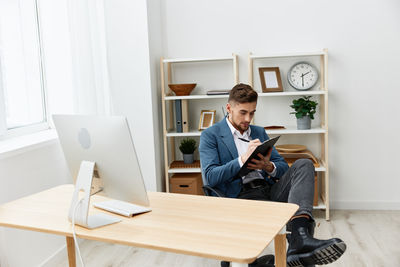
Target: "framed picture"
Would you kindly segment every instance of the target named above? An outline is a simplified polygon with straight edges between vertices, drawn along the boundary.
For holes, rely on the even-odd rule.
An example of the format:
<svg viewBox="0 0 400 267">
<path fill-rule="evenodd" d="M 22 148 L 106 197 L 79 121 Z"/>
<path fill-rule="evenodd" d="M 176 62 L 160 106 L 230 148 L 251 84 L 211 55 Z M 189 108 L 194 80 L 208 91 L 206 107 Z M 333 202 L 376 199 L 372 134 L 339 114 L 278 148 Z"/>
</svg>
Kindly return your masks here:
<svg viewBox="0 0 400 267">
<path fill-rule="evenodd" d="M 202 110 L 201 112 L 199 124 L 199 129 L 200 131 L 205 129 L 213 125 L 215 121 L 216 110 Z"/>
<path fill-rule="evenodd" d="M 264 68 L 259 68 L 260 79 L 262 87 L 262 91 L 265 92 L 282 92 L 283 90 L 280 72 L 278 67 L 262 67 Z"/>
</svg>

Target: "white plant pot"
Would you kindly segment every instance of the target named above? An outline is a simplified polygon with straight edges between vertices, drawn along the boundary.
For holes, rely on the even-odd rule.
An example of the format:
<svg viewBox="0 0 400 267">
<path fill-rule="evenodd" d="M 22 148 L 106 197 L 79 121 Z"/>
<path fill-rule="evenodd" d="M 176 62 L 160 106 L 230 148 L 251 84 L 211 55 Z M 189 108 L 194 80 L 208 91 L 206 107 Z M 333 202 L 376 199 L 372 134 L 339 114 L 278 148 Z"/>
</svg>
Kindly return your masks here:
<svg viewBox="0 0 400 267">
<path fill-rule="evenodd" d="M 311 118 L 308 116 L 303 116 L 302 118 L 298 118 L 297 121 L 297 129 L 300 130 L 304 130 L 311 129 Z"/>
<path fill-rule="evenodd" d="M 183 154 L 183 159 L 185 164 L 190 164 L 194 162 L 194 154 Z"/>
</svg>

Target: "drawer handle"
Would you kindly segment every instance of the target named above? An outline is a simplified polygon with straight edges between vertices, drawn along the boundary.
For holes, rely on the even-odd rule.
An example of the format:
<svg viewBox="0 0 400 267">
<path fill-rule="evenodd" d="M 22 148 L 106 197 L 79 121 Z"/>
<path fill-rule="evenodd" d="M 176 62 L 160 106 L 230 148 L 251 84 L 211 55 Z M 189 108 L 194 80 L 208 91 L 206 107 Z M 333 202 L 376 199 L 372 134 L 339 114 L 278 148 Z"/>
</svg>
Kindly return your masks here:
<svg viewBox="0 0 400 267">
<path fill-rule="evenodd" d="M 190 186 L 188 185 L 179 185 L 179 187 L 185 187 L 186 188 Z"/>
</svg>

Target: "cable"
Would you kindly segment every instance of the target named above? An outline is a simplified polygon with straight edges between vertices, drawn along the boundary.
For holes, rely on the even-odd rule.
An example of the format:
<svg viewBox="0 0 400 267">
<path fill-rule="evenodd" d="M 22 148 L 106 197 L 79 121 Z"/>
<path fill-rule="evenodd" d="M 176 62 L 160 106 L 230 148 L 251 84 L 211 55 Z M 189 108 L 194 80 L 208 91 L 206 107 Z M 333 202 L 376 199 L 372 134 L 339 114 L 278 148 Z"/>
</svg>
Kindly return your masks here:
<svg viewBox="0 0 400 267">
<path fill-rule="evenodd" d="M 82 258 L 80 253 L 79 244 L 78 244 L 76 235 L 75 230 L 75 217 L 77 208 L 79 205 L 84 199 L 85 198 L 83 198 L 78 201 L 73 210 L 72 221 L 72 227 L 73 237 L 76 248 L 82 267 L 84 267 L 85 266 Z"/>
</svg>

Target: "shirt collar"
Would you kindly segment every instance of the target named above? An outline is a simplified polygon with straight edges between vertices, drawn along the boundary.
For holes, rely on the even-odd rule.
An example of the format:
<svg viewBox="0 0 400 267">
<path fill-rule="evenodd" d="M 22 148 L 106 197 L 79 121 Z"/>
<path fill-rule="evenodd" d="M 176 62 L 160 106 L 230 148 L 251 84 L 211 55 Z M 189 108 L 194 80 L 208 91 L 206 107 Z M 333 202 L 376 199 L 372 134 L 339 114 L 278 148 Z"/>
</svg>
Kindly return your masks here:
<svg viewBox="0 0 400 267">
<path fill-rule="evenodd" d="M 251 130 L 250 126 L 247 130 L 243 133 L 243 135 L 232 125 L 228 118 L 228 115 L 226 118 L 226 121 L 231 131 L 232 135 L 236 135 L 235 134 L 239 137 L 245 137 L 250 138 Z"/>
</svg>

